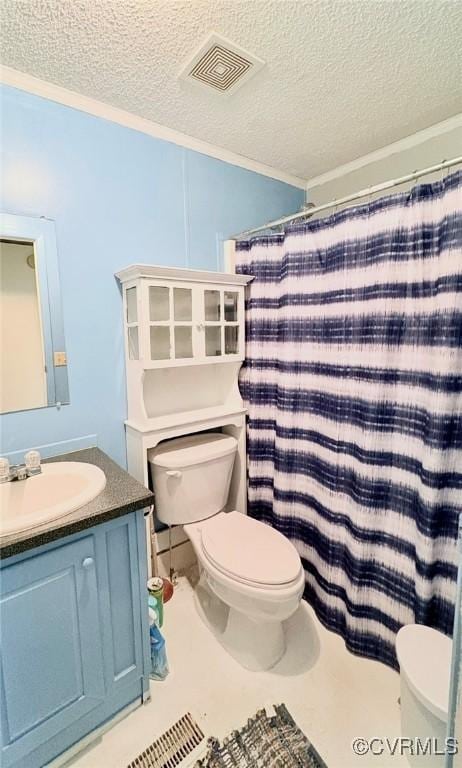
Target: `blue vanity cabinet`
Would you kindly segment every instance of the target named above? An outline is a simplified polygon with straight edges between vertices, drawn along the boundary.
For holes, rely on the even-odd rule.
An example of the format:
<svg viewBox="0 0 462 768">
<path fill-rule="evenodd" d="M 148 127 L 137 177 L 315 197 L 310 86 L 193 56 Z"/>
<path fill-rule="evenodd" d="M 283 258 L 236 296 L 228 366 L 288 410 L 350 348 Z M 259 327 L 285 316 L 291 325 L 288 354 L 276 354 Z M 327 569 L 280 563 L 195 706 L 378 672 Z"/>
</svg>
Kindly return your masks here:
<svg viewBox="0 0 462 768">
<path fill-rule="evenodd" d="M 132 513 L 6 560 L 2 563 L 0 612 L 1 648 L 1 768 L 33 768 L 44 765 L 132 701 L 142 698 L 147 689 L 149 642 L 147 623 L 146 578 L 146 552 L 142 512 Z"/>
</svg>

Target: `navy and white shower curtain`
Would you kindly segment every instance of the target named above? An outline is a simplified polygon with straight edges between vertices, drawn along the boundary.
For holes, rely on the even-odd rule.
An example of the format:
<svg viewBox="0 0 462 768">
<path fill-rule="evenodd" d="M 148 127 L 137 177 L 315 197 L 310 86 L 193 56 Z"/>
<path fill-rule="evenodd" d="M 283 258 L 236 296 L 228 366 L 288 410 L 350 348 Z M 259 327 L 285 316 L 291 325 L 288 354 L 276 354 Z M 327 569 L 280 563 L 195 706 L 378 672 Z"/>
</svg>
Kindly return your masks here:
<svg viewBox="0 0 462 768">
<path fill-rule="evenodd" d="M 424 623 L 451 635 L 457 564 L 457 524 L 462 505 L 462 172 L 456 173 L 437 183 L 417 185 L 411 192 L 397 194 L 339 212 L 324 219 L 291 225 L 284 233 L 237 243 L 238 272 L 254 275 L 247 301 L 247 359 L 241 375 L 241 389 L 248 408 L 249 514 L 274 526 L 292 540 L 301 555 L 306 575 L 306 597 L 325 626 L 340 633 L 351 651 L 396 666 L 395 634 L 404 623 Z"/>
</svg>

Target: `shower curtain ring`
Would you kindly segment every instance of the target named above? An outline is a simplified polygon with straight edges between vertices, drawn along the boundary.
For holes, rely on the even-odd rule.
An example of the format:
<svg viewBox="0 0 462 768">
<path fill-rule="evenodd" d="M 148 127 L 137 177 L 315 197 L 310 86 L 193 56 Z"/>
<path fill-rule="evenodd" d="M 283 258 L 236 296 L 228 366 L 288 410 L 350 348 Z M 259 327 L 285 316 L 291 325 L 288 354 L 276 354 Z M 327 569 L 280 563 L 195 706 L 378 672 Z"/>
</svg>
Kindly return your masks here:
<svg viewBox="0 0 462 768">
<path fill-rule="evenodd" d="M 446 162 L 446 159 L 443 159 L 441 163 L 440 172 L 440 182 L 443 182 L 445 177 L 445 170 L 447 174 L 447 171 L 448 169 L 444 167 Z"/>
<path fill-rule="evenodd" d="M 367 200 L 368 209 L 370 212 L 370 205 L 372 201 L 371 199 L 372 195 L 373 184 L 368 187 Z"/>
</svg>

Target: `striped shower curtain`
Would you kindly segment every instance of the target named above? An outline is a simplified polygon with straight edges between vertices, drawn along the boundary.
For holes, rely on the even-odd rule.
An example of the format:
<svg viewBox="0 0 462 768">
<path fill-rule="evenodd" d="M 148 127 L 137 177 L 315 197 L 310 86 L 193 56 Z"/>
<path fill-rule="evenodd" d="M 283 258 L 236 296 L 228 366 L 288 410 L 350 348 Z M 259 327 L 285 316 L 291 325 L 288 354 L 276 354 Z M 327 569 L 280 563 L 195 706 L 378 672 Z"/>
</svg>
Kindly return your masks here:
<svg viewBox="0 0 462 768">
<path fill-rule="evenodd" d="M 241 374 L 241 389 L 248 408 L 249 514 L 274 526 L 293 541 L 301 556 L 306 574 L 306 596 L 324 625 L 342 635 L 350 651 L 396 666 L 395 635 L 403 623 L 423 623 L 451 635 L 457 564 L 457 524 L 462 505 L 462 173 L 458 172 L 437 183 L 419 185 L 409 192 L 393 195 L 311 222 L 291 225 L 283 234 L 255 238 L 237 245 L 238 271 L 254 275 L 247 301 L 247 358 Z"/>
</svg>

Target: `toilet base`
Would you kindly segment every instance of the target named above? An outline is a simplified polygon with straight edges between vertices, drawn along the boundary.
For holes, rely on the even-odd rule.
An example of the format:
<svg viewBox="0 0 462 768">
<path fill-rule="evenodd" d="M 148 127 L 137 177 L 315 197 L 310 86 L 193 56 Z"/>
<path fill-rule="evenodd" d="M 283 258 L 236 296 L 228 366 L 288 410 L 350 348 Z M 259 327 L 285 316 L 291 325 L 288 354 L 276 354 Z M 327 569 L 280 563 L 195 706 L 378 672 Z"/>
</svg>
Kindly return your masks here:
<svg viewBox="0 0 462 768">
<path fill-rule="evenodd" d="M 263 671 L 272 668 L 282 657 L 286 649 L 284 632 L 282 623 L 273 621 L 269 622 L 254 620 L 250 617 L 230 607 L 226 629 L 221 637 L 221 641 L 226 650 L 243 666 L 252 671 Z"/>
<path fill-rule="evenodd" d="M 221 599 L 212 592 L 202 572 L 200 580 L 195 590 L 195 601 L 199 614 L 206 625 L 213 633 L 228 653 L 244 667 L 252 671 L 263 671 L 271 668 L 283 657 L 286 647 L 284 628 L 281 622 L 273 621 L 255 620 L 251 617 L 226 605 Z"/>
</svg>

